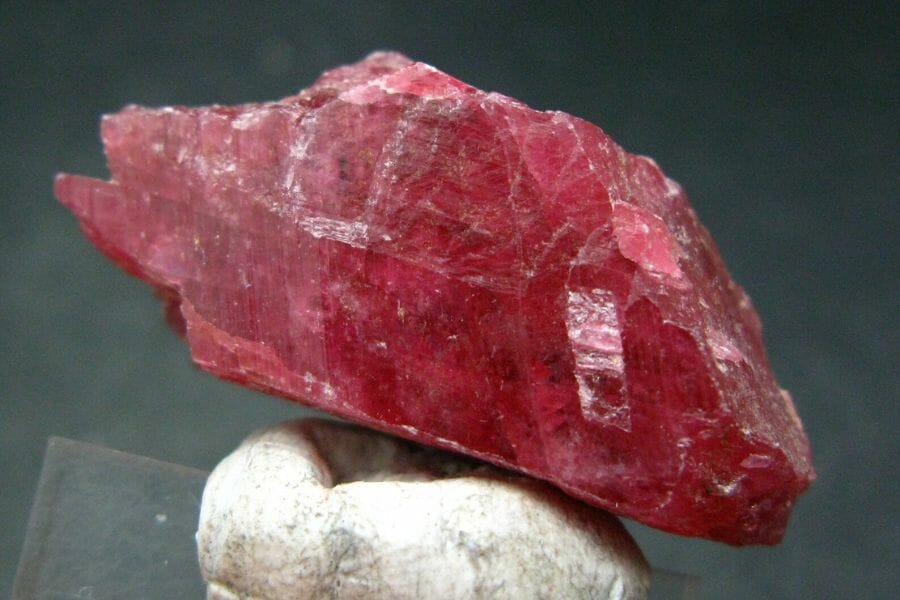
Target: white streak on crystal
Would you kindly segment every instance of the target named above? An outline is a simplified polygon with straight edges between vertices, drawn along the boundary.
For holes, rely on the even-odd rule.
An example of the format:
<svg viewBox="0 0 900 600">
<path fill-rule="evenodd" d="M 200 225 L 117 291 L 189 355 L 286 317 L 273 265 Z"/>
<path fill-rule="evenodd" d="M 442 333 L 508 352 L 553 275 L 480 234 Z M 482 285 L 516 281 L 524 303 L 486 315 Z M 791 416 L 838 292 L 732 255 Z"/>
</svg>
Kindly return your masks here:
<svg viewBox="0 0 900 600">
<path fill-rule="evenodd" d="M 331 385 L 326 382 L 319 379 L 309 372 L 306 372 L 303 377 L 303 381 L 305 382 L 305 392 L 308 394 L 316 394 L 317 392 L 315 388 L 318 388 L 318 392 L 322 397 L 333 400 L 337 397 L 337 393 Z"/>
<path fill-rule="evenodd" d="M 620 327 L 615 306 L 615 300 L 611 292 L 599 289 L 587 291 L 568 291 L 566 325 L 575 361 L 575 371 L 581 410 L 587 420 L 600 421 L 625 429 L 631 428 L 626 406 L 610 406 L 603 395 L 590 384 L 593 379 L 621 379 L 624 375 L 624 361 Z"/>
<path fill-rule="evenodd" d="M 299 217 L 297 223 L 299 227 L 317 239 L 323 238 L 344 243 L 357 248 L 365 248 L 368 240 L 368 227 L 366 223 L 353 221 L 348 222 L 326 217 L 312 216 Z"/>
<path fill-rule="evenodd" d="M 740 464 L 742 467 L 750 469 L 765 469 L 771 466 L 774 461 L 771 456 L 759 454 L 749 454 Z"/>
<path fill-rule="evenodd" d="M 624 367 L 622 352 L 621 334 L 612 293 L 601 289 L 593 289 L 588 292 L 570 291 L 568 296 L 567 311 L 567 324 L 568 334 L 574 348 L 577 367 L 596 370 L 612 370 L 622 374 Z"/>
<path fill-rule="evenodd" d="M 665 181 L 667 192 L 667 197 L 675 197 L 681 195 L 683 191 L 680 185 L 675 181 L 667 177 L 666 176 Z"/>
<path fill-rule="evenodd" d="M 717 489 L 719 495 L 728 496 L 733 495 L 740 485 L 740 481 L 744 477 L 742 476 L 734 480 L 727 482 L 720 482 L 715 484 L 715 488 Z"/>
<path fill-rule="evenodd" d="M 731 338 L 719 330 L 707 326 L 706 335 L 707 341 L 715 359 L 717 362 L 726 361 L 732 363 L 738 363 L 747 359 L 737 347 Z"/>
<path fill-rule="evenodd" d="M 255 111 L 249 111 L 242 114 L 235 119 L 232 124 L 232 128 L 239 130 L 246 130 L 255 128 L 265 117 L 268 111 L 257 110 Z"/>
</svg>

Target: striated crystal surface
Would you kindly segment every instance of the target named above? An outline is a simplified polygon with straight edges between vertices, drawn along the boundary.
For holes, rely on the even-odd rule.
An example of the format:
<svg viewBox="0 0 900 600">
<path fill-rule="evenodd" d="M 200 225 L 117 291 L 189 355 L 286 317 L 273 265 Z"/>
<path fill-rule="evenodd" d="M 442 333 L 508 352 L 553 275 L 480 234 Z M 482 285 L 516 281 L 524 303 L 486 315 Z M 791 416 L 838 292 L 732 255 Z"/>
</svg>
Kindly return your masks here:
<svg viewBox="0 0 900 600">
<path fill-rule="evenodd" d="M 589 503 L 672 532 L 738 544 L 775 543 L 782 537 L 793 502 L 814 478 L 809 445 L 789 396 L 775 382 L 763 347 L 759 321 L 746 294 L 730 278 L 714 244 L 677 184 L 663 175 L 651 159 L 626 153 L 598 127 L 562 112 L 539 112 L 501 94 L 482 92 L 427 65 L 394 53 L 375 53 L 360 63 L 326 72 L 311 88 L 277 102 L 198 108 L 127 108 L 102 120 L 102 134 L 112 179 L 106 182 L 75 175 L 59 175 L 55 193 L 76 215 L 89 239 L 122 268 L 154 286 L 166 303 L 170 320 L 186 337 L 198 366 L 223 378 L 292 399 L 383 431 L 473 456 L 545 479 Z"/>
</svg>

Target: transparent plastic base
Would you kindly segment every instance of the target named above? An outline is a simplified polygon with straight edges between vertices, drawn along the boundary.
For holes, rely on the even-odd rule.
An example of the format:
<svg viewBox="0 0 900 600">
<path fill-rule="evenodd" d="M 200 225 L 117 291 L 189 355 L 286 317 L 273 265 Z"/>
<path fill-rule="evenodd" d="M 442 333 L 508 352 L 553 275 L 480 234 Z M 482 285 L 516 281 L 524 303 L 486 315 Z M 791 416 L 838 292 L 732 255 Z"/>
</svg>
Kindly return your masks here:
<svg viewBox="0 0 900 600">
<path fill-rule="evenodd" d="M 97 600 L 131 598 L 150 600 L 204 598 L 207 593 L 199 572 L 194 535 L 198 521 L 201 495 L 208 473 L 194 469 L 62 438 L 50 438 L 14 586 L 13 598 L 17 600 Z M 699 578 L 654 568 L 651 583 L 651 599 L 692 599 L 698 597 L 701 582 Z"/>
<path fill-rule="evenodd" d="M 205 587 L 200 576 L 194 539 L 201 496 L 208 473 L 197 470 L 61 438 L 50 438 L 14 586 L 13 599 L 84 599 L 141 598 L 146 599 L 205 598 Z"/>
</svg>

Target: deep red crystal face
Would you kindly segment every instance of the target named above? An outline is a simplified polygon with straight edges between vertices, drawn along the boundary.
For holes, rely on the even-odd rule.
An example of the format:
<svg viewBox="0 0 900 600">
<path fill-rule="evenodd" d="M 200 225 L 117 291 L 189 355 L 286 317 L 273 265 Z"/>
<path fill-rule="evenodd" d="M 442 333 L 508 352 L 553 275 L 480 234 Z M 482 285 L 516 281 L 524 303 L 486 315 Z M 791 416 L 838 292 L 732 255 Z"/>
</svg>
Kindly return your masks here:
<svg viewBox="0 0 900 600">
<path fill-rule="evenodd" d="M 547 480 L 592 504 L 672 532 L 740 544 L 779 542 L 795 499 L 815 478 L 808 443 L 789 396 L 773 379 L 761 340 L 760 323 L 745 293 L 732 281 L 707 231 L 702 227 L 679 185 L 664 176 L 652 160 L 626 153 L 599 128 L 564 113 L 535 111 L 503 95 L 481 92 L 433 68 L 393 53 L 378 53 L 355 65 L 328 71 L 308 90 L 277 102 L 228 107 L 147 109 L 133 106 L 103 120 L 102 135 L 112 176 L 108 182 L 71 175 L 58 176 L 55 193 L 77 216 L 90 239 L 119 265 L 163 292 L 173 322 L 186 333 L 195 362 L 220 377 L 283 396 L 386 432 L 470 455 Z"/>
</svg>

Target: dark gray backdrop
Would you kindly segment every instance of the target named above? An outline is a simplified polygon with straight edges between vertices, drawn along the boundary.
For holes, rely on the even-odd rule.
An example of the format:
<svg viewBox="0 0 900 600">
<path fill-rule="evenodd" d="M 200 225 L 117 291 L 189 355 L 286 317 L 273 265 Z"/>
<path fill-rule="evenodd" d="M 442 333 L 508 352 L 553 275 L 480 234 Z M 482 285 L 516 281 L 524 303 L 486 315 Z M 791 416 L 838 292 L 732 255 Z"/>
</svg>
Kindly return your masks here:
<svg viewBox="0 0 900 600">
<path fill-rule="evenodd" d="M 656 9 L 630 2 L 627 9 L 577 3 L 411 3 L 159 4 L 2 2 L 0 11 L 0 418 L 0 593 L 10 587 L 47 436 L 63 435 L 208 470 L 252 428 L 301 413 L 292 405 L 230 386 L 192 369 L 183 345 L 164 327 L 158 306 L 143 285 L 122 275 L 91 248 L 50 192 L 55 171 L 106 175 L 97 133 L 99 116 L 132 102 L 154 105 L 265 100 L 292 94 L 328 67 L 354 61 L 376 48 L 399 49 L 480 87 L 513 95 L 540 109 L 563 109 L 599 124 L 629 150 L 653 156 L 668 174 L 683 184 L 739 282 L 747 288 L 762 316 L 773 364 L 782 384 L 792 391 L 814 446 L 820 479 L 799 503 L 784 542 L 777 548 L 738 549 L 632 527 L 651 562 L 660 566 L 703 576 L 708 598 L 888 598 L 898 593 L 897 388 L 898 67 L 897 12 L 889 4 L 737 3 L 733 6 Z"/>
</svg>

